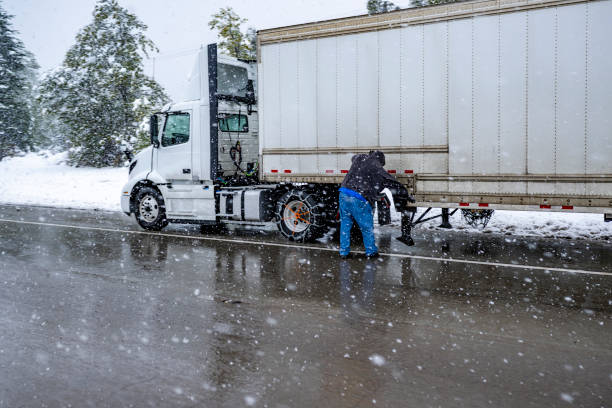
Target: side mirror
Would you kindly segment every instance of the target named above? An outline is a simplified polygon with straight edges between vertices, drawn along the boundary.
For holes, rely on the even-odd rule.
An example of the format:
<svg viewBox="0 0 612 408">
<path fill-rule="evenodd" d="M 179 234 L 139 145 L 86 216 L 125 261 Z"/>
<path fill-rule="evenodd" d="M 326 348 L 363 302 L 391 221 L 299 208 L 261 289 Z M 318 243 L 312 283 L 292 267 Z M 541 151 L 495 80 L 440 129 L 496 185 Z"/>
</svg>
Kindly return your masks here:
<svg viewBox="0 0 612 408">
<path fill-rule="evenodd" d="M 160 144 L 159 142 L 158 135 L 158 116 L 154 114 L 150 116 L 149 126 L 150 140 L 153 147 L 158 148 Z"/>
<path fill-rule="evenodd" d="M 247 100 L 247 104 L 250 105 L 254 105 L 256 102 L 253 80 L 248 80 L 246 88 L 246 92 L 245 96 Z"/>
<path fill-rule="evenodd" d="M 131 162 L 132 162 L 133 158 L 134 158 L 133 151 L 126 147 L 125 147 L 121 149 L 125 155 L 128 161 Z"/>
</svg>

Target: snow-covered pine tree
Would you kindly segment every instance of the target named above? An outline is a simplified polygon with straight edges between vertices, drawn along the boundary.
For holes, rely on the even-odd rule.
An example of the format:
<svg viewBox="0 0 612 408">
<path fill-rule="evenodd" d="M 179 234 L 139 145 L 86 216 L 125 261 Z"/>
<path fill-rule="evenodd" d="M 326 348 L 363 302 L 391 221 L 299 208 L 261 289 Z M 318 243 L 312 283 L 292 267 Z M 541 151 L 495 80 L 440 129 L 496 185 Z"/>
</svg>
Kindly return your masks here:
<svg viewBox="0 0 612 408">
<path fill-rule="evenodd" d="M 249 43 L 249 48 L 247 52 L 249 59 L 256 60 L 257 58 L 257 32 L 255 28 L 251 27 L 249 27 L 246 34 L 248 45 Z"/>
<path fill-rule="evenodd" d="M 67 53 L 62 65 L 43 80 L 40 89 L 40 98 L 46 109 L 54 112 L 66 131 L 69 147 L 69 163 L 78 166 L 120 166 L 124 161 L 122 149 L 141 145 L 146 135 L 139 131 L 139 124 L 150 111 L 166 102 L 167 98 L 159 83 L 144 74 L 143 65 L 143 56 L 148 56 L 148 52 L 157 50 L 152 41 L 145 36 L 146 26 L 135 16 L 119 5 L 117 0 L 99 0 L 93 12 L 93 22 L 83 28 L 76 37 L 76 42 Z"/>
<path fill-rule="evenodd" d="M 32 108 L 32 143 L 35 148 L 42 149 L 49 149 L 58 152 L 66 151 L 70 146 L 64 135 L 68 134 L 68 130 L 65 127 L 59 120 L 56 114 L 45 107 L 42 102 L 40 96 L 40 80 L 37 80 L 33 89 Z"/>
<path fill-rule="evenodd" d="M 241 18 L 231 7 L 222 8 L 216 13 L 212 15 L 208 25 L 213 30 L 217 30 L 221 40 L 218 45 L 220 49 L 224 51 L 229 55 L 236 58 L 252 59 L 254 57 L 253 40 L 253 29 L 245 35 L 241 30 L 241 26 L 248 20 Z"/>
<path fill-rule="evenodd" d="M 6 13 L 0 5 L 0 160 L 17 152 L 27 150 L 32 147 L 31 129 L 32 123 L 31 114 L 32 90 L 33 82 L 38 66 L 32 54 L 27 51 L 21 41 L 16 36 L 16 31 L 12 29 L 11 22 L 12 16 Z"/>
<path fill-rule="evenodd" d="M 390 1 L 384 0 L 368 0 L 366 5 L 368 14 L 375 14 L 384 13 L 401 9 Z"/>
</svg>

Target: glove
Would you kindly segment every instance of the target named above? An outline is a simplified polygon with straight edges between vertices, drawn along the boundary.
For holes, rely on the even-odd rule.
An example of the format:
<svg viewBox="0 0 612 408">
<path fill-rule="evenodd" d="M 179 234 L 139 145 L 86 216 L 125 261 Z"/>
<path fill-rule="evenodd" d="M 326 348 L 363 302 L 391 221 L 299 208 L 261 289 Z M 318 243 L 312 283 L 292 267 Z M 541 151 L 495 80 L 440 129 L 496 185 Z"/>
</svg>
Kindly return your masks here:
<svg viewBox="0 0 612 408">
<path fill-rule="evenodd" d="M 401 212 L 410 211 L 416 207 L 409 207 L 407 203 L 415 203 L 415 199 L 410 195 L 408 191 L 405 187 L 401 186 L 401 188 L 396 188 L 390 189 L 393 197 L 396 211 Z"/>
</svg>

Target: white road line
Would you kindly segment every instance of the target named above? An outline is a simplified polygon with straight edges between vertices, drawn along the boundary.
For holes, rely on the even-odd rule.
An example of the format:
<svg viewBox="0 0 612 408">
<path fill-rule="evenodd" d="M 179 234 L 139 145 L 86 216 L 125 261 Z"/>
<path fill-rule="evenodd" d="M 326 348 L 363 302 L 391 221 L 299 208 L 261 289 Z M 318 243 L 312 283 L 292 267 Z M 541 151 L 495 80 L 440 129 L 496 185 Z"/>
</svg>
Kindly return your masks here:
<svg viewBox="0 0 612 408">
<path fill-rule="evenodd" d="M 290 244 L 248 240 L 186 235 L 117 229 L 97 227 L 60 224 L 28 221 L 13 220 L 0 218 L 0 222 L 65 228 L 87 230 L 158 236 L 196 240 L 220 242 L 238 244 L 257 245 L 295 249 L 297 248 L 301 249 L 337 252 L 336 248 L 319 247 L 306 245 Z M 594 271 L 575 269 L 513 264 L 450 258 L 446 258 L 425 256 L 393 253 L 384 253 L 380 252 L 381 256 L 400 258 L 405 258 L 453 263 L 472 264 L 520 269 L 525 269 L 593 275 L 612 276 L 612 272 Z M 364 251 L 352 251 L 363 255 Z"/>
</svg>

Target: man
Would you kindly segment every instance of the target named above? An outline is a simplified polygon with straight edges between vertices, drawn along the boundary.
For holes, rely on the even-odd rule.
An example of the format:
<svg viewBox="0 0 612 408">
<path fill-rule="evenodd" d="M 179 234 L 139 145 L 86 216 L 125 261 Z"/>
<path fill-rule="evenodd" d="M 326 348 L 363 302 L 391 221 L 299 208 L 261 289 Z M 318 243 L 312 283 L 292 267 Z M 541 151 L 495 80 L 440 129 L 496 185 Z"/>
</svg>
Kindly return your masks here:
<svg viewBox="0 0 612 408">
<path fill-rule="evenodd" d="M 339 190 L 340 226 L 340 255 L 344 260 L 350 256 L 350 232 L 354 221 L 358 224 L 361 230 L 367 258 L 372 258 L 378 257 L 378 249 L 375 242 L 373 227 L 373 212 L 374 204 L 384 188 L 396 189 L 408 195 L 406 188 L 384 169 L 385 161 L 384 153 L 380 151 L 372 151 L 368 154 L 360 154 L 353 156 L 351 167 Z"/>
</svg>

